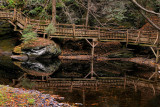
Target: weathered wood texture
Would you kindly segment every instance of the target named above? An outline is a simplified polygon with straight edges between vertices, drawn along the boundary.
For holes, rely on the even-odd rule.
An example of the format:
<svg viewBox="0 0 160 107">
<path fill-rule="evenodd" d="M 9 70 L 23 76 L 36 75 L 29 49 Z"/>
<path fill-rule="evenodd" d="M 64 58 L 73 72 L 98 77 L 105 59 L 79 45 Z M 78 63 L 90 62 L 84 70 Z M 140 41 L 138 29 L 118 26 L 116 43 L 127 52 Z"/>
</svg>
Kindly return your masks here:
<svg viewBox="0 0 160 107">
<path fill-rule="evenodd" d="M 50 38 L 68 38 L 87 39 L 93 39 L 95 38 L 100 41 L 116 41 L 125 42 L 128 44 L 140 45 L 156 47 L 159 45 L 159 32 L 155 30 L 149 31 L 140 30 L 130 29 L 112 29 L 96 27 L 92 27 L 83 25 L 67 24 L 56 23 L 56 32 L 49 37 Z M 14 30 L 21 32 L 27 25 L 32 25 L 34 30 L 39 34 L 43 34 L 46 35 L 45 30 L 45 28 L 52 22 L 49 20 L 38 20 L 32 19 L 28 17 L 19 10 L 14 9 L 8 10 L 0 9 L 0 19 L 7 20 L 16 28 Z"/>
</svg>

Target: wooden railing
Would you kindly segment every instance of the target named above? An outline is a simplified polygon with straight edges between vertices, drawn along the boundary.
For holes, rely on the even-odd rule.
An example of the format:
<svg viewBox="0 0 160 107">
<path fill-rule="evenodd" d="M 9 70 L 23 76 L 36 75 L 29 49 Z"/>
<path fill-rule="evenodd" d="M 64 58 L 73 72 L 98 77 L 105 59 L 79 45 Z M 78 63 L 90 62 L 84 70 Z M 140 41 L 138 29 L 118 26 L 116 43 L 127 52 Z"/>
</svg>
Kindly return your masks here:
<svg viewBox="0 0 160 107">
<path fill-rule="evenodd" d="M 56 32 L 49 37 L 50 38 L 70 38 L 89 39 L 94 39 L 94 38 L 100 41 L 116 41 L 125 42 L 135 44 L 139 44 L 152 45 L 157 46 L 160 40 L 159 39 L 159 32 L 157 31 L 144 31 L 132 29 L 112 29 L 97 27 L 93 27 L 82 25 L 69 24 L 65 24 L 57 23 L 55 27 L 56 27 Z M 38 34 L 46 34 L 45 32 L 45 28 L 52 22 L 49 20 L 39 20 L 31 19 L 20 11 L 20 10 L 13 9 L 9 9 L 5 10 L 6 9 L 0 9 L 0 19 L 3 19 L 8 20 L 18 25 L 18 24 L 14 22 L 19 22 L 17 23 L 21 24 L 21 30 L 23 30 L 27 25 L 31 25 L 33 26 L 33 30 L 36 30 Z"/>
</svg>

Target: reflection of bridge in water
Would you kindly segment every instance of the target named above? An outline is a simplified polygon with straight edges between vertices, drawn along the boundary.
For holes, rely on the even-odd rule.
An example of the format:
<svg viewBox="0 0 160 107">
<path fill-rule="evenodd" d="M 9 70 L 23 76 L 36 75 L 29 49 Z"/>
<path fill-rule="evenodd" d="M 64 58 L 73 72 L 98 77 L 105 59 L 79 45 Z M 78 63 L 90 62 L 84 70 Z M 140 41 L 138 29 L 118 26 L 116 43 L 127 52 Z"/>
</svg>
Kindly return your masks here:
<svg viewBox="0 0 160 107">
<path fill-rule="evenodd" d="M 152 81 L 150 81 L 142 79 L 139 80 L 139 79 L 131 77 L 102 77 L 98 79 L 91 79 L 69 78 L 50 78 L 44 81 L 36 80 L 31 80 L 34 81 L 36 83 L 35 87 L 39 89 L 40 88 L 49 88 L 59 90 L 59 89 L 63 89 L 72 91 L 75 88 L 79 89 L 84 88 L 89 88 L 95 90 L 103 89 L 101 88 L 104 87 L 114 87 L 123 86 L 125 89 L 128 86 L 133 86 L 136 92 L 138 89 L 145 88 L 149 88 L 153 90 L 153 94 L 157 93 L 155 92 L 157 91 L 155 90 L 160 91 L 160 84 L 159 82 L 155 83 Z"/>
<path fill-rule="evenodd" d="M 23 70 L 25 69 L 25 73 L 17 79 L 14 79 L 13 84 L 14 86 L 18 85 L 16 84 L 17 82 L 19 83 L 22 79 L 27 78 L 28 78 L 27 75 L 34 75 L 36 71 L 38 74 L 39 75 L 35 75 L 36 76 L 42 77 L 41 78 L 35 79 L 31 79 L 32 82 L 35 82 L 35 88 L 39 89 L 43 88 L 42 89 L 48 88 L 57 90 L 63 89 L 66 90 L 71 91 L 74 89 L 78 89 L 85 88 L 85 89 L 89 88 L 95 90 L 103 89 L 103 87 L 123 87 L 124 89 L 128 86 L 134 86 L 132 87 L 136 90 L 135 91 L 144 87 L 144 88 L 148 88 L 152 89 L 153 94 L 160 90 L 160 87 L 159 74 L 156 68 L 155 71 L 156 72 L 150 72 L 139 74 L 137 75 L 146 75 L 143 77 L 139 77 L 141 78 L 128 76 L 123 70 L 124 73 L 123 76 L 120 76 L 119 74 L 115 77 L 99 77 L 94 70 L 94 62 L 95 61 L 91 60 L 90 65 L 90 70 L 88 74 L 84 75 L 84 77 L 62 78 L 52 77 L 49 75 L 54 75 L 54 73 L 48 74 L 50 73 L 41 72 L 37 72 L 35 67 L 35 61 L 34 63 L 34 67 L 29 68 L 24 68 L 19 62 L 18 67 L 19 67 Z M 59 62 L 57 66 L 58 67 L 54 66 L 58 63 L 53 63 L 53 65 L 48 66 L 53 68 L 52 69 L 50 68 L 52 70 L 58 69 L 59 65 Z M 119 72 L 111 71 L 105 71 L 108 72 L 113 72 L 114 74 Z M 70 62 L 64 62 L 67 64 Z M 33 68 L 35 69 L 30 69 Z M 27 64 L 26 62 L 25 64 Z M 32 72 L 30 72 L 31 70 Z"/>
<path fill-rule="evenodd" d="M 17 79 L 13 79 L 13 86 L 17 87 L 21 85 L 23 79 L 30 79 L 30 81 L 34 83 L 34 88 L 38 90 L 44 91 L 51 94 L 55 94 L 55 92 L 58 92 L 58 95 L 64 96 L 65 98 L 69 96 L 71 97 L 77 94 L 77 90 L 79 92 L 81 100 L 77 100 L 85 105 L 89 99 L 87 95 L 91 92 L 93 92 L 91 95 L 94 93 L 101 93 L 99 94 L 105 93 L 104 95 L 100 95 L 99 100 L 102 101 L 107 101 L 110 99 L 110 95 L 112 96 L 116 95 L 115 96 L 121 97 L 124 95 L 120 96 L 112 92 L 116 89 L 120 89 L 116 92 L 122 93 L 123 89 L 127 94 L 128 90 L 132 90 L 131 92 L 129 91 L 129 94 L 126 95 L 127 98 L 132 98 L 132 97 L 128 95 L 135 95 L 133 94 L 140 92 L 141 94 L 140 98 L 141 96 L 142 103 L 145 103 L 142 101 L 146 101 L 146 98 L 151 99 L 155 96 L 159 94 L 160 94 L 160 82 L 158 78 L 159 73 L 157 71 L 155 72 L 145 72 L 145 78 L 141 77 L 128 76 L 122 69 L 124 75 L 119 75 L 120 72 L 110 71 L 104 71 L 106 72 L 115 73 L 113 74 L 117 73 L 118 74 L 110 77 L 106 77 L 100 76 L 96 69 L 94 69 L 94 66 L 93 59 L 90 64 L 90 70 L 88 74 L 86 72 L 82 77 L 78 78 L 70 78 L 61 78 L 54 76 L 56 72 L 55 72 L 51 75 L 44 75 L 44 74 L 40 72 L 41 76 L 36 74 L 35 78 L 31 76 L 33 73 L 28 73 L 27 71 L 33 70 L 25 68 L 27 73 L 25 73 Z M 64 62 L 67 66 L 71 62 Z M 23 70 L 25 66 L 18 65 L 22 68 Z M 137 74 L 142 76 L 144 72 L 143 71 L 142 74 Z M 73 70 L 74 68 L 70 69 L 68 70 Z M 64 94 L 59 94 L 60 92 Z M 66 74 L 68 73 L 67 71 Z M 83 103 L 82 101 L 83 98 Z"/>
<path fill-rule="evenodd" d="M 134 88 L 135 92 L 140 89 L 147 88 L 151 89 L 154 95 L 157 93 L 155 92 L 159 93 L 160 89 L 160 83 L 159 81 L 155 81 L 147 79 L 140 78 L 134 77 L 124 76 L 126 77 L 106 77 L 90 78 L 92 79 L 86 78 L 51 78 L 47 76 L 46 78 L 42 77 L 42 79 L 31 79 L 31 81 L 35 83 L 35 86 L 33 86 L 37 89 L 48 89 L 61 90 L 72 91 L 74 89 L 89 89 L 97 91 L 97 90 L 101 90 L 105 87 L 111 88 L 112 87 L 123 87 L 124 89 L 129 86 L 132 86 Z M 15 86 L 16 81 L 18 81 L 20 82 L 22 78 L 26 78 L 27 74 L 24 74 L 23 76 L 16 80 L 14 80 L 13 86 Z"/>
<path fill-rule="evenodd" d="M 126 98 L 133 98 L 135 93 L 141 93 L 141 96 L 139 96 L 141 100 L 139 102 L 142 104 L 146 104 L 148 99 L 153 99 L 155 95 L 156 96 L 160 94 L 160 82 L 157 82 L 145 79 L 140 78 L 130 77 L 124 76 L 126 77 L 102 77 L 89 79 L 87 78 L 48 78 L 40 80 L 36 80 L 32 79 L 31 81 L 35 83 L 35 89 L 40 90 L 47 93 L 53 94 L 57 91 L 59 93 L 63 93 L 59 95 L 62 96 L 66 99 L 72 102 L 73 98 L 72 96 L 77 96 L 75 99 L 82 103 L 84 107 L 88 100 L 90 101 L 90 98 L 87 97 L 91 94 L 88 93 L 95 93 L 95 96 L 97 93 L 101 93 L 99 97 L 97 99 L 99 100 L 98 103 L 102 103 L 110 101 L 113 96 L 117 96 L 118 98 L 122 97 L 123 99 L 124 95 Z M 79 92 L 80 96 L 74 95 L 77 94 L 77 91 Z M 91 102 L 95 103 L 98 102 L 96 101 L 98 100 L 94 101 Z M 114 101 L 117 101 L 117 99 L 114 99 Z M 126 102 L 129 102 L 127 99 Z M 114 91 L 117 90 L 119 91 Z M 131 90 L 133 91 L 128 91 Z M 62 94 L 65 93 L 67 94 Z"/>
</svg>

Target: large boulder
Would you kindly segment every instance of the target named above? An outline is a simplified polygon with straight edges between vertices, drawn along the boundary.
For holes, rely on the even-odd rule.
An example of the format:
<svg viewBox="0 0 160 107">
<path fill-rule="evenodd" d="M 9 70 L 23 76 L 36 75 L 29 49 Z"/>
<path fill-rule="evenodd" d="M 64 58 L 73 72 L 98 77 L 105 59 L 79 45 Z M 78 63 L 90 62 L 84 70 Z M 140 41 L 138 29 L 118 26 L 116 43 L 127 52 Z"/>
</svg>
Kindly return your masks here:
<svg viewBox="0 0 160 107">
<path fill-rule="evenodd" d="M 61 54 L 61 50 L 59 46 L 60 45 L 57 45 L 54 41 L 42 38 L 37 38 L 36 40 L 30 41 L 26 43 L 23 43 L 15 47 L 13 51 L 14 54 L 26 55 L 30 57 L 28 58 L 35 58 L 33 59 L 40 58 L 48 58 L 55 57 Z"/>
</svg>

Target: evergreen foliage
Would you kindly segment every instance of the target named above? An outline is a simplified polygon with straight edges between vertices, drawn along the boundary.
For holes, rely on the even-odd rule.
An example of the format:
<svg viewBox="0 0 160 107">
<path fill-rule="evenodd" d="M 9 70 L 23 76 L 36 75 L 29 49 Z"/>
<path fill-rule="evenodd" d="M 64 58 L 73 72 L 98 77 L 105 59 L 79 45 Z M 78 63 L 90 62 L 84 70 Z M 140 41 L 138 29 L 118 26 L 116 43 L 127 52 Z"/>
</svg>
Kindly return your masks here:
<svg viewBox="0 0 160 107">
<path fill-rule="evenodd" d="M 49 26 L 45 28 L 45 32 L 50 35 L 50 34 L 54 34 L 56 31 L 56 29 L 53 23 L 51 23 L 48 25 Z"/>
<path fill-rule="evenodd" d="M 38 35 L 36 34 L 38 33 L 34 32 L 31 25 L 27 26 L 23 31 L 22 38 L 21 38 L 25 44 L 26 43 L 27 43 L 31 41 L 36 40 Z"/>
</svg>

